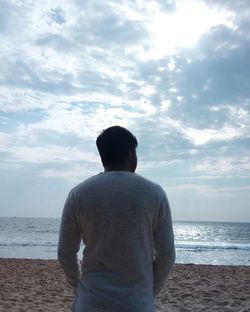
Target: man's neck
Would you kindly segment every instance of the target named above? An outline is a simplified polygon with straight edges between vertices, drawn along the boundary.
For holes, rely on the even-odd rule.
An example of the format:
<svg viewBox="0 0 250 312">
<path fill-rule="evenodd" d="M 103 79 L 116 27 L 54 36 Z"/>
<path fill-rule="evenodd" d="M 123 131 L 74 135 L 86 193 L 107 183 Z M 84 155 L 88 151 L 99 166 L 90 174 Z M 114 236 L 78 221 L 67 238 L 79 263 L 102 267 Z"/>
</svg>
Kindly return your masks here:
<svg viewBox="0 0 250 312">
<path fill-rule="evenodd" d="M 107 166 L 104 167 L 105 171 L 104 169 L 105 172 L 112 171 L 121 171 L 132 172 L 131 167 L 129 164 L 125 163 L 126 164 Z"/>
<path fill-rule="evenodd" d="M 132 172 L 130 168 L 122 167 L 105 167 L 104 170 L 105 172 L 114 171 L 121 171 Z"/>
</svg>

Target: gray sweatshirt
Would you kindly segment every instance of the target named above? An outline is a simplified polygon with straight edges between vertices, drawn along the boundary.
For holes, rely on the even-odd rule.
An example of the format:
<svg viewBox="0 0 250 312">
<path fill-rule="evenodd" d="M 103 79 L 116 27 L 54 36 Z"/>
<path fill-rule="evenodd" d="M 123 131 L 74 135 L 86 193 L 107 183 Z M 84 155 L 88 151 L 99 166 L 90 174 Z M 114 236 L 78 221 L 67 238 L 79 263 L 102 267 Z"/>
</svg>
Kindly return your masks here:
<svg viewBox="0 0 250 312">
<path fill-rule="evenodd" d="M 155 312 L 154 297 L 163 287 L 169 272 L 174 262 L 175 254 L 173 229 L 169 204 L 165 193 L 159 185 L 150 181 L 135 173 L 123 171 L 109 171 L 93 176 L 72 189 L 67 198 L 62 215 L 58 248 L 58 258 L 68 281 L 75 290 L 76 294 L 72 311 L 97 312 L 105 311 L 112 312 Z M 85 245 L 81 267 L 77 257 L 81 240 Z"/>
</svg>

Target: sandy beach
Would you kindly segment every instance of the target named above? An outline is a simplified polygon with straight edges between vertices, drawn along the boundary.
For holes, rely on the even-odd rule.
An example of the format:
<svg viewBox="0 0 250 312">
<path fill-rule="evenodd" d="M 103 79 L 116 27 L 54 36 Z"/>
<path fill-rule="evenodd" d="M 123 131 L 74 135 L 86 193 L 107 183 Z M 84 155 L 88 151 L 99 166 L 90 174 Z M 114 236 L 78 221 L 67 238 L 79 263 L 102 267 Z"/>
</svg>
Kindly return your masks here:
<svg viewBox="0 0 250 312">
<path fill-rule="evenodd" d="M 245 312 L 250 311 L 250 266 L 212 266 L 185 264 L 176 264 L 169 277 L 168 283 L 156 300 L 157 312 L 194 311 L 237 311 Z M 9 311 L 40 311 L 63 312 L 69 311 L 69 307 L 73 299 L 72 291 L 66 282 L 62 271 L 57 261 L 51 260 L 0 259 L 0 311 L 8 312 Z"/>
</svg>

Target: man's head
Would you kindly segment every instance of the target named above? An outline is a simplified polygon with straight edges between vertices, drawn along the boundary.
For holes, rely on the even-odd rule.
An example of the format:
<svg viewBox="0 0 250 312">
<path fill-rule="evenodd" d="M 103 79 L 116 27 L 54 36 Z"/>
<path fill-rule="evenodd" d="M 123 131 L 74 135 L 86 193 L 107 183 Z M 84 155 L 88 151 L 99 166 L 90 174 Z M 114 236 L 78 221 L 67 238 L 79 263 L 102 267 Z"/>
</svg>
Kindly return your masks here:
<svg viewBox="0 0 250 312">
<path fill-rule="evenodd" d="M 136 138 L 130 131 L 125 128 L 118 126 L 112 126 L 103 131 L 97 138 L 96 143 L 103 165 L 106 170 L 124 170 L 134 172 L 137 165 L 136 148 L 138 144 Z"/>
</svg>

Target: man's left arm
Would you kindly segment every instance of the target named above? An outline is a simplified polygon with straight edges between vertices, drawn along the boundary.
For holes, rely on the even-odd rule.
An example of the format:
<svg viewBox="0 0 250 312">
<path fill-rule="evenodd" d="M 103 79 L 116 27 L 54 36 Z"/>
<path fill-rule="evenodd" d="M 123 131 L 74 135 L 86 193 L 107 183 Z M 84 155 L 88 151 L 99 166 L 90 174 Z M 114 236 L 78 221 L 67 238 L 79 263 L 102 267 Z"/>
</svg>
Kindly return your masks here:
<svg viewBox="0 0 250 312">
<path fill-rule="evenodd" d="M 80 248 L 81 237 L 79 228 L 77 222 L 75 212 L 75 201 L 71 190 L 65 203 L 62 215 L 60 228 L 58 248 L 58 259 L 66 276 L 67 280 L 72 287 L 75 293 L 81 274 L 81 269 L 77 254 Z"/>
<path fill-rule="evenodd" d="M 168 200 L 164 191 L 163 194 L 163 199 L 160 208 L 157 227 L 154 233 L 155 253 L 155 257 L 153 265 L 154 277 L 154 295 L 156 295 L 160 292 L 164 285 L 167 279 L 169 273 L 174 263 L 175 259 L 175 255 L 174 236 L 171 212 Z"/>
</svg>

